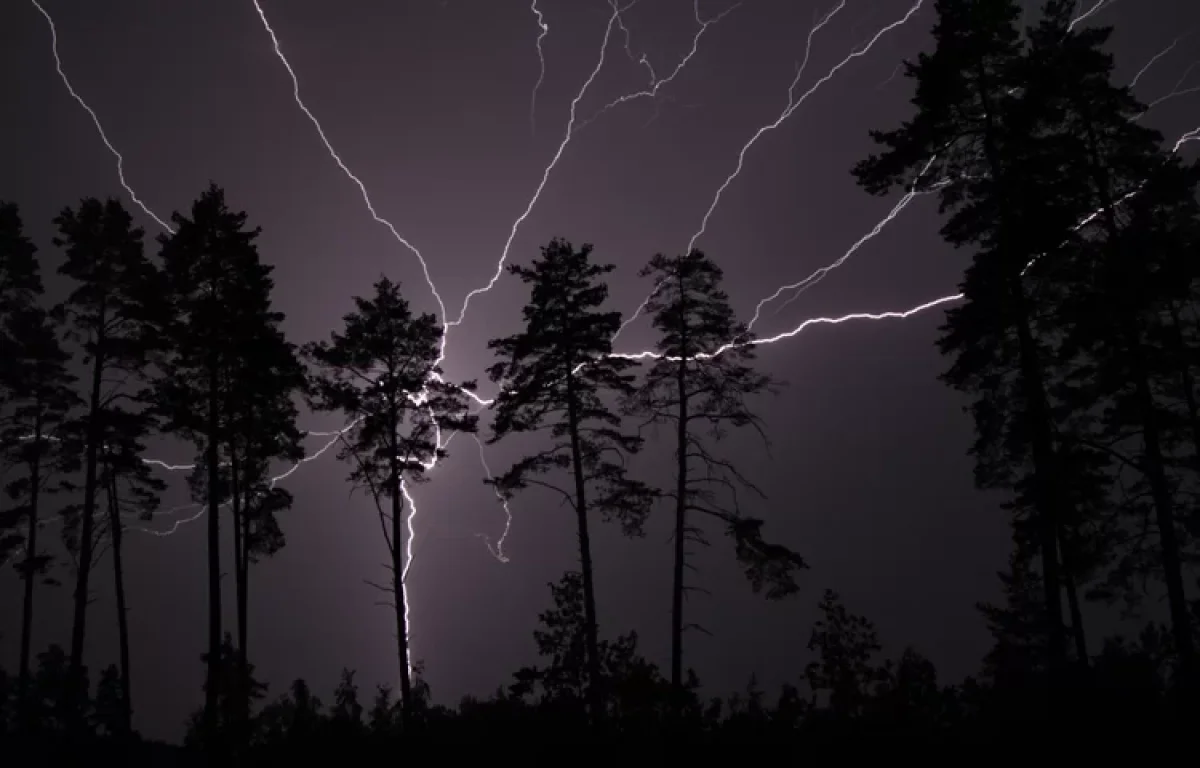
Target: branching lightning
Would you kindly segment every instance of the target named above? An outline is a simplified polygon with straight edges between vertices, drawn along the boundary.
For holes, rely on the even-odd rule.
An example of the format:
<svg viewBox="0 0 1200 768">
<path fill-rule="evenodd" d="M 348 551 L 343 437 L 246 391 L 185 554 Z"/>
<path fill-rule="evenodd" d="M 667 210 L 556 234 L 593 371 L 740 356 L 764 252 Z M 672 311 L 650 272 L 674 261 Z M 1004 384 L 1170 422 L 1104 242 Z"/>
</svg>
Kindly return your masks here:
<svg viewBox="0 0 1200 768">
<path fill-rule="evenodd" d="M 669 75 L 660 79 L 645 53 L 637 57 L 633 52 L 631 46 L 631 34 L 622 17 L 618 14 L 617 22 L 625 37 L 625 49 L 628 57 L 636 65 L 646 68 L 649 74 L 649 85 L 645 89 L 623 95 L 605 105 L 589 118 L 580 122 L 575 131 L 581 130 L 614 108 L 628 102 L 643 98 L 655 98 L 661 89 L 672 82 L 684 69 L 697 53 L 701 39 L 709 27 L 717 23 L 738 7 L 740 3 L 732 5 L 706 21 L 702 19 L 699 7 L 699 0 L 694 0 L 693 8 L 695 20 L 699 27 L 693 37 L 690 50 L 679 62 Z"/>
<path fill-rule="evenodd" d="M 574 135 L 578 106 L 603 67 L 612 30 L 622 11 L 629 7 L 622 8 L 617 5 L 617 0 L 609 0 L 612 11 L 603 38 L 597 62 L 586 80 L 570 104 L 570 116 L 564 136 L 550 162 L 545 168 L 540 181 L 522 214 L 514 221 L 493 275 L 484 287 L 471 290 L 465 297 L 460 312 L 455 320 L 447 320 L 445 326 L 447 336 L 451 327 L 456 327 L 463 322 L 472 299 L 491 290 L 501 276 L 513 242 L 520 227 L 528 217 L 538 201 L 551 173 L 557 165 Z"/>
<path fill-rule="evenodd" d="M 726 190 L 740 174 L 743 169 L 746 155 L 762 136 L 778 128 L 813 94 L 853 60 L 867 54 L 881 38 L 889 32 L 907 23 L 923 6 L 924 0 L 916 0 L 903 17 L 882 28 L 865 43 L 851 52 L 798 98 L 794 95 L 810 58 L 812 42 L 816 34 L 825 26 L 845 7 L 847 0 L 839 0 L 838 4 L 814 24 L 807 37 L 804 58 L 788 90 L 787 104 L 775 121 L 761 127 L 740 150 L 735 168 L 718 188 L 708 209 L 703 217 L 699 228 L 691 237 L 684 253 L 690 253 L 699 239 L 705 233 L 710 219 L 720 202 Z M 633 322 L 638 318 L 657 290 L 657 285 L 646 298 L 619 328 L 614 340 Z"/>
<path fill-rule="evenodd" d="M 259 0 L 251 0 L 277 57 L 291 78 L 293 99 L 315 129 L 328 154 L 358 189 L 372 220 L 386 227 L 397 241 L 416 256 L 426 282 L 440 309 L 444 331 L 437 363 L 443 362 L 450 329 L 463 323 L 473 298 L 492 290 L 500 278 L 519 229 L 530 216 L 573 137 L 586 126 L 619 105 L 643 98 L 653 98 L 679 75 L 697 53 L 701 38 L 709 28 L 738 7 L 737 3 L 705 21 L 700 15 L 699 0 L 692 2 L 697 27 L 690 50 L 667 76 L 660 79 L 646 56 L 633 53 L 630 32 L 622 17 L 638 0 L 619 7 L 620 0 L 608 0 L 611 11 L 595 65 L 571 101 L 565 132 L 522 213 L 513 221 L 492 276 L 484 286 L 467 292 L 457 316 L 452 320 L 421 252 L 376 211 L 364 182 L 350 170 L 329 141 L 321 124 L 301 98 L 298 78 L 285 54 Z M 866 55 L 882 37 L 908 22 L 922 7 L 925 0 L 915 0 L 903 17 L 881 28 L 869 40 L 855 48 L 801 95 L 795 95 L 808 65 L 815 35 L 838 15 L 849 0 L 839 0 L 836 6 L 814 22 L 807 36 L 804 56 L 788 89 L 786 105 L 775 120 L 759 128 L 740 149 L 734 169 L 719 186 L 685 252 L 692 252 L 730 185 L 742 173 L 746 155 L 762 136 L 780 127 L 811 96 L 853 60 Z M 578 119 L 579 107 L 605 65 L 614 26 L 625 35 L 625 51 L 631 61 L 649 72 L 649 85 L 607 103 L 587 119 Z M 780 310 L 841 265 L 874 238 L 917 197 L 940 190 L 948 180 L 920 188 L 918 182 L 933 165 L 936 157 L 931 158 L 908 191 L 877 224 L 836 260 L 798 282 L 785 285 L 757 304 L 749 327 L 756 325 L 766 305 L 794 290 Z M 808 318 L 790 330 L 772 336 L 729 342 L 711 352 L 696 356 L 702 359 L 714 358 L 742 344 L 767 345 L 790 339 L 812 326 L 906 318 L 963 299 L 962 293 L 940 297 L 904 310 L 852 313 L 840 316 Z M 56 24 L 38 0 L 30 0 L 48 22 L 57 72 L 72 97 L 87 111 L 104 144 L 117 161 L 117 173 L 122 186 L 137 206 L 169 233 L 172 228 L 140 200 L 124 176 L 123 157 L 110 142 L 95 112 L 76 92 L 64 72 L 58 50 Z M 539 30 L 535 44 L 539 61 L 539 73 L 531 94 L 530 113 L 531 129 L 536 132 L 537 99 L 547 71 L 542 44 L 550 29 L 536 0 L 529 4 Z M 321 457 L 358 423 L 357 419 L 338 431 L 306 433 L 308 437 L 328 438 L 320 447 L 269 481 L 272 487 L 290 477 L 302 466 Z M 409 511 L 401 584 L 407 598 L 407 578 L 413 562 L 417 507 L 406 482 L 399 484 Z M 189 504 L 160 513 L 169 516 L 199 507 L 195 514 L 175 520 L 166 531 L 130 525 L 133 530 L 165 538 L 206 513 L 205 505 Z M 503 548 L 512 526 L 512 513 L 503 494 L 495 492 L 506 516 L 503 532 L 494 544 L 486 534 L 476 534 L 499 562 L 509 562 Z M 1098 0 L 1069 24 L 1072 29 L 1117 0 Z M 1153 65 L 1177 46 L 1183 35 L 1148 61 L 1130 83 L 1134 86 Z M 1182 89 L 1190 68 L 1169 94 L 1151 103 L 1151 107 L 1167 99 L 1200 91 L 1200 86 Z M 167 471 L 191 471 L 195 464 L 172 464 L 148 457 L 142 461 Z M 632 353 L 611 353 L 615 357 L 636 360 L 660 359 L 664 356 L 650 349 Z M 1188 142 L 1200 141 L 1200 126 L 1182 135 L 1172 148 L 1176 153 Z M 613 340 L 642 313 L 658 286 L 615 333 Z M 475 435 L 480 463 L 487 478 L 493 479 L 480 439 Z M 438 429 L 435 444 L 445 449 L 455 434 L 443 436 Z M 490 407 L 494 401 L 467 393 L 482 409 Z M 411 401 L 420 408 L 426 401 L 428 392 L 420 392 Z M 410 602 L 406 598 L 404 622 L 407 632 Z M 422 464 L 427 471 L 436 467 L 436 458 Z M 1096 218 L 1098 211 L 1079 223 L 1080 228 Z M 1138 193 L 1137 188 L 1124 196 L 1122 201 Z M 880 87 L 895 78 L 898 68 Z"/>
<path fill-rule="evenodd" d="M 539 75 L 532 91 L 530 113 L 531 131 L 536 132 L 536 120 L 537 96 L 545 77 L 546 65 L 542 44 L 543 40 L 549 34 L 549 26 L 544 20 L 543 15 L 537 5 L 537 0 L 531 0 L 530 9 L 536 18 L 536 22 L 540 30 L 535 44 L 539 62 Z"/>
</svg>

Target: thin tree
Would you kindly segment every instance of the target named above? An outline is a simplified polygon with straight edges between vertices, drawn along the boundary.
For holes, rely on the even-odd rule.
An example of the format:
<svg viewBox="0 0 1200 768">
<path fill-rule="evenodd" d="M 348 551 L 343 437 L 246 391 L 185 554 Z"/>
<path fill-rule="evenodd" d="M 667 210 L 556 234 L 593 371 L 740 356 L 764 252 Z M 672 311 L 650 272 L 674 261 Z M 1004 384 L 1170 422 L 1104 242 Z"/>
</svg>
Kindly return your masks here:
<svg viewBox="0 0 1200 768">
<path fill-rule="evenodd" d="M 270 296 L 273 285 L 266 269 L 247 277 L 259 284 L 242 286 L 248 301 L 242 306 L 247 315 L 228 342 L 236 351 L 238 373 L 227 390 L 224 408 L 230 424 L 224 436 L 233 530 L 237 647 L 243 674 L 234 700 L 242 701 L 238 726 L 248 738 L 251 690 L 249 672 L 248 632 L 251 564 L 276 553 L 286 543 L 277 515 L 291 507 L 294 498 L 288 491 L 275 487 L 270 477 L 271 462 L 278 460 L 297 462 L 303 458 L 302 435 L 296 425 L 298 414 L 294 397 L 306 387 L 305 371 L 294 346 L 286 340 L 279 327 L 285 315 L 271 310 Z"/>
<path fill-rule="evenodd" d="M 82 679 L 84 645 L 97 524 L 96 513 L 103 490 L 100 463 L 102 447 L 111 440 L 121 415 L 140 408 L 138 393 L 130 386 L 149 369 L 155 336 L 158 283 L 156 271 L 143 252 L 143 231 L 133 226 L 131 217 L 118 200 L 83 199 L 77 210 L 66 209 L 54 220 L 60 234 L 53 243 L 66 249 L 66 260 L 58 272 L 76 283 L 64 306 L 74 336 L 81 344 L 85 361 L 90 367 L 82 428 L 84 444 L 84 490 L 82 507 L 68 520 L 67 532 L 78 545 L 70 657 L 71 678 L 77 683 Z M 73 684 L 68 694 L 74 711 L 81 705 L 87 692 Z"/>
<path fill-rule="evenodd" d="M 31 725 L 30 687 L 32 679 L 30 664 L 35 586 L 40 577 L 44 579 L 53 559 L 41 551 L 38 540 L 43 497 L 72 487 L 63 476 L 78 469 L 78 448 L 65 429 L 79 400 L 74 391 L 76 380 L 67 367 L 70 359 L 60 342 L 60 323 L 38 304 L 44 292 L 33 243 L 24 234 L 17 206 L 0 202 L 0 404 L 6 412 L 0 427 L 0 467 L 21 467 L 22 474 L 4 486 L 8 496 L 17 504 L 0 513 L 0 557 L 19 547 L 23 553 L 15 565 L 23 583 L 23 592 L 17 698 L 19 721 L 24 728 Z"/>
<path fill-rule="evenodd" d="M 344 330 L 330 334 L 330 340 L 306 344 L 303 355 L 313 367 L 310 400 L 316 410 L 342 412 L 351 425 L 342 436 L 341 460 L 353 462 L 349 478 L 356 487 L 365 487 L 375 500 L 388 555 L 389 585 L 372 585 L 391 594 L 395 615 L 400 672 L 402 721 L 413 716 L 415 702 L 407 623 L 407 610 L 404 581 L 411 560 L 405 558 L 413 542 L 405 542 L 404 509 L 410 485 L 428 480 L 426 472 L 447 455 L 441 436 L 443 431 L 474 432 L 478 418 L 468 412 L 472 381 L 458 386 L 444 381 L 440 367 L 443 329 L 432 314 L 413 315 L 397 284 L 384 277 L 375 284 L 372 298 L 354 297 L 356 310 L 344 316 Z"/>
<path fill-rule="evenodd" d="M 778 599 L 796 592 L 795 573 L 808 566 L 798 554 L 761 540 L 761 520 L 745 516 L 737 496 L 740 489 L 762 497 L 762 493 L 733 462 L 714 453 L 711 444 L 725 438 L 731 430 L 749 428 L 765 440 L 761 419 L 751 411 L 748 399 L 774 390 L 777 383 L 751 366 L 755 356 L 751 333 L 738 322 L 721 287 L 722 271 L 710 258 L 695 250 L 685 256 L 656 255 L 641 274 L 652 277 L 657 288 L 646 307 L 660 336 L 655 347 L 658 354 L 637 391 L 624 405 L 631 413 L 646 417 L 648 424 L 672 424 L 675 431 L 675 489 L 661 492 L 673 503 L 675 513 L 671 626 L 671 680 L 676 716 L 686 701 L 682 657 L 684 624 L 685 573 L 689 568 L 687 542 L 707 545 L 703 521 L 717 521 L 735 544 L 735 554 L 756 593 L 766 587 L 768 598 Z"/>
<path fill-rule="evenodd" d="M 191 207 L 191 218 L 173 213 L 174 234 L 159 237 L 171 319 L 166 326 L 166 345 L 161 367 L 165 374 L 155 381 L 156 405 L 164 420 L 162 429 L 191 441 L 204 458 L 198 465 L 205 478 L 192 489 L 204 493 L 207 510 L 208 624 L 203 725 L 207 745 L 217 754 L 222 746 L 218 738 L 221 702 L 226 700 L 225 677 L 222 673 L 222 630 L 220 576 L 220 509 L 228 493 L 221 477 L 222 451 L 230 433 L 229 396 L 237 381 L 248 372 L 245 350 L 230 342 L 251 333 L 250 327 L 263 322 L 271 268 L 261 263 L 255 242 L 261 230 L 246 228 L 247 214 L 229 209 L 222 189 L 212 183 Z"/>
<path fill-rule="evenodd" d="M 576 251 L 568 241 L 556 239 L 541 249 L 542 256 L 529 267 L 509 265 L 509 272 L 531 287 L 531 296 L 523 311 L 525 326 L 519 333 L 488 342 L 501 360 L 489 369 L 490 378 L 502 387 L 495 401 L 492 444 L 513 433 L 540 433 L 549 436 L 551 447 L 523 458 L 491 482 L 505 497 L 533 485 L 554 491 L 576 514 L 584 603 L 589 710 L 594 722 L 603 718 L 603 700 L 588 512 L 594 509 L 619 522 L 627 535 L 640 535 L 654 495 L 645 485 L 626 476 L 623 456 L 638 451 L 643 441 L 639 436 L 622 432 L 620 414 L 603 399 L 634 394 L 633 361 L 612 355 L 611 339 L 620 327 L 620 313 L 601 311 L 609 289 L 601 280 L 614 266 L 592 264 L 590 244 Z M 541 477 L 556 471 L 567 471 L 572 482 L 567 490 Z"/>
<path fill-rule="evenodd" d="M 107 523 L 105 530 L 112 558 L 115 604 L 117 618 L 119 663 L 118 672 L 119 707 L 115 724 L 125 736 L 132 734 L 132 699 L 130 645 L 124 563 L 124 545 L 125 519 L 130 518 L 149 520 L 159 505 L 161 493 L 167 486 L 142 459 L 145 449 L 144 440 L 154 426 L 148 411 L 137 412 L 116 411 L 109 415 L 110 440 L 101 449 L 101 481 L 107 501 Z"/>
</svg>

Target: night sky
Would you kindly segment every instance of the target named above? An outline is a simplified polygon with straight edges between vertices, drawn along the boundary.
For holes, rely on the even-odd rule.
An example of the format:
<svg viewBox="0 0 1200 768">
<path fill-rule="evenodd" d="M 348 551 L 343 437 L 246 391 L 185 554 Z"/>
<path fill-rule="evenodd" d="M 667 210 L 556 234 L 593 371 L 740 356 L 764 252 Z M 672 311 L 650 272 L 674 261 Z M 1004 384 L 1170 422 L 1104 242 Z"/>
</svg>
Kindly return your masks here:
<svg viewBox="0 0 1200 768">
<path fill-rule="evenodd" d="M 990 642 L 974 603 L 994 597 L 1010 544 L 1001 498 L 973 490 L 965 401 L 935 380 L 945 365 L 933 345 L 943 311 L 934 309 L 906 318 L 816 326 L 760 351 L 761 368 L 789 383 L 779 396 L 759 401 L 772 444 L 735 436 L 725 447 L 769 496 L 758 508 L 769 536 L 798 550 L 811 564 L 798 597 L 778 604 L 753 596 L 722 537 L 695 560 L 711 596 L 693 595 L 687 615 L 714 635 L 688 634 L 684 656 L 714 695 L 742 688 L 753 672 L 769 691 L 801 674 L 816 603 L 827 586 L 876 623 L 889 653 L 911 644 L 934 660 L 948 683 L 974 671 Z M 421 252 L 453 318 L 469 291 L 488 283 L 509 236 L 565 137 L 573 100 L 597 65 L 611 9 L 605 0 L 543 0 L 545 73 L 539 89 L 538 19 L 526 0 L 264 0 L 263 10 L 300 82 L 300 95 L 349 169 L 364 182 L 376 210 Z M 41 2 L 57 26 L 64 73 L 99 118 L 138 197 L 161 218 L 186 209 L 211 179 L 263 230 L 259 252 L 275 269 L 275 301 L 293 343 L 324 338 L 382 273 L 399 282 L 416 310 L 440 312 L 414 255 L 372 218 L 355 183 L 342 171 L 293 97 L 292 83 L 251 0 Z M 597 259 L 615 264 L 610 307 L 630 314 L 651 287 L 636 273 L 655 252 L 683 253 L 749 138 L 780 116 L 815 19 L 836 7 L 837 0 L 744 0 L 701 36 L 696 55 L 655 97 L 630 100 L 575 131 L 512 243 L 509 261 L 528 262 L 552 236 L 594 243 Z M 839 258 L 897 204 L 858 190 L 848 170 L 871 149 L 868 128 L 890 129 L 909 114 L 910 87 L 896 67 L 930 44 L 933 0 L 925 0 L 915 14 L 847 64 L 750 149 L 696 244 L 723 265 L 733 304 L 748 320 L 759 300 Z M 491 692 L 536 655 L 530 630 L 551 599 L 546 584 L 577 564 L 573 518 L 554 500 L 531 493 L 515 499 L 504 564 L 488 552 L 505 529 L 505 514 L 486 485 L 475 441 L 459 436 L 427 485 L 417 488 L 416 553 L 408 584 L 412 646 L 439 703 Z M 274 695 L 302 675 L 327 699 L 342 666 L 354 667 L 365 690 L 397 678 L 393 616 L 363 579 L 380 579 L 385 552 L 370 499 L 350 491 L 332 450 L 283 480 L 297 504 L 282 520 L 288 547 L 252 572 L 250 655 Z M 149 254 L 160 230 L 119 185 L 115 159 L 55 71 L 49 24 L 32 2 L 13 0 L 0 7 L 0 198 L 17 201 L 49 274 L 61 258 L 51 243 L 53 215 L 85 196 L 119 196 L 146 230 Z M 200 705 L 205 618 L 204 526 L 190 523 L 128 539 L 135 723 L 147 736 L 177 739 L 188 711 Z M 966 259 L 939 242 L 936 203 L 924 197 L 787 309 L 768 306 L 756 330 L 770 336 L 817 316 L 903 310 L 954 292 Z M 624 540 L 615 527 L 593 525 L 601 633 L 636 630 L 650 659 L 667 663 L 670 577 L 669 516 L 663 511 L 642 540 Z M 698 28 L 691 0 L 643 0 L 623 15 L 630 38 L 614 25 L 599 73 L 578 103 L 576 128 L 620 96 L 648 88 L 647 62 L 664 78 L 690 50 Z M 1093 20 L 1117 26 L 1112 46 L 1123 82 L 1200 20 L 1200 4 L 1182 0 L 1123 0 L 1101 10 Z M 486 397 L 487 339 L 516 331 L 527 293 L 506 274 L 451 331 L 445 368 L 452 379 L 479 378 Z M 797 97 L 914 5 L 914 0 L 849 0 L 814 39 Z M 92 671 L 117 659 L 108 559 L 100 567 L 88 625 Z M 1187 37 L 1157 61 L 1137 85 L 1145 102 L 1168 94 L 1200 54 L 1200 37 Z M 34 647 L 69 640 L 69 588 L 40 591 Z M 1162 102 L 1148 117 L 1171 140 L 1197 125 L 1199 95 Z M 664 433 L 635 464 L 643 478 L 668 481 L 671 445 Z M 155 532 L 192 514 L 165 510 L 189 502 L 183 474 L 175 474 Z M 640 319 L 618 339 L 617 351 L 635 352 L 652 342 L 650 323 Z M 8 569 L 0 579 L 0 611 L 18 616 L 18 578 Z M 4 622 L 0 664 L 16 669 L 16 619 Z M 499 471 L 519 455 L 519 440 L 486 449 L 488 462 Z M 193 459 L 189 447 L 160 440 L 153 457 L 182 464 Z M 336 417 L 303 415 L 303 429 L 334 430 Z M 701 0 L 701 19 L 725 12 L 728 0 Z M 233 628 L 232 578 L 226 578 L 227 627 Z"/>
</svg>

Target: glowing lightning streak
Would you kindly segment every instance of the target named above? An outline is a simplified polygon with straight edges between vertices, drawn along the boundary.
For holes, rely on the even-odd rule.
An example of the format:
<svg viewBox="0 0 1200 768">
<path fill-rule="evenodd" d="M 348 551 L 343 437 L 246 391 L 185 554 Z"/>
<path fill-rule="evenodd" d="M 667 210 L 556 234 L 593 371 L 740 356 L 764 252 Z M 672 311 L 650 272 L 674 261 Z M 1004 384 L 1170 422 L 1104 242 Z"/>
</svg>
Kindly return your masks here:
<svg viewBox="0 0 1200 768">
<path fill-rule="evenodd" d="M 781 286 L 772 295 L 759 301 L 746 329 L 751 330 L 760 318 L 763 308 L 769 303 L 780 297 L 784 292 L 792 290 L 797 291 L 777 311 L 781 310 L 797 298 L 806 290 L 822 280 L 828 273 L 839 267 L 864 245 L 880 234 L 884 227 L 892 221 L 919 195 L 932 193 L 946 184 L 941 182 L 923 190 L 918 188 L 919 181 L 935 162 L 938 155 L 934 155 L 920 172 L 909 190 L 884 218 L 879 221 L 868 233 L 860 238 L 837 260 L 817 270 L 799 282 Z"/>
<path fill-rule="evenodd" d="M 173 229 L 153 212 L 136 194 L 125 178 L 123 168 L 124 158 L 109 140 L 95 112 L 74 89 L 63 69 L 58 49 L 57 31 L 53 19 L 37 0 L 30 0 L 46 20 L 51 32 L 52 51 L 57 72 L 69 93 L 89 115 L 104 144 L 117 161 L 117 172 L 120 183 L 135 204 L 167 232 L 174 233 Z"/>
<path fill-rule="evenodd" d="M 621 12 L 629 7 L 619 8 L 616 0 L 609 0 L 613 11 L 606 27 L 597 63 L 570 104 L 570 116 L 564 137 L 552 159 L 543 172 L 541 180 L 523 212 L 513 223 L 493 276 L 483 288 L 474 289 L 466 295 L 457 319 L 445 322 L 446 336 L 451 327 L 456 327 L 462 323 L 472 299 L 491 290 L 503 273 L 503 268 L 518 230 L 527 218 L 538 201 L 551 173 L 563 155 L 574 134 L 578 106 L 605 63 L 605 56 L 612 30 Z M 444 351 L 445 335 L 442 342 Z"/>
<path fill-rule="evenodd" d="M 299 81 L 290 63 L 282 51 L 277 37 L 267 18 L 259 0 L 251 0 L 265 29 L 270 37 L 275 54 L 287 71 L 293 86 L 293 100 L 313 125 L 327 151 L 344 174 L 357 185 L 371 217 L 378 223 L 386 227 L 397 241 L 413 253 L 419 261 L 426 282 L 439 306 L 443 319 L 447 316 L 445 304 L 432 279 L 427 263 L 417 248 L 401 235 L 393 224 L 379 215 L 374 207 L 364 183 L 350 170 L 329 141 L 320 123 L 301 98 Z"/>
<path fill-rule="evenodd" d="M 718 188 L 710 205 L 703 218 L 699 229 L 692 236 L 684 253 L 691 253 L 697 240 L 705 233 L 709 221 L 727 189 L 740 174 L 744 166 L 745 156 L 763 135 L 778 128 L 813 94 L 853 60 L 867 54 L 881 38 L 889 32 L 907 23 L 922 8 L 924 0 L 916 0 L 903 17 L 879 30 L 870 40 L 849 54 L 798 98 L 793 95 L 807 66 L 814 36 L 836 16 L 846 5 L 846 0 L 840 0 L 838 5 L 814 25 L 807 38 L 804 59 L 789 87 L 787 104 L 776 120 L 760 128 L 740 150 L 735 168 Z M 614 341 L 627 326 L 636 320 L 657 291 L 657 286 L 622 324 L 614 336 Z"/>
<path fill-rule="evenodd" d="M 542 12 L 537 8 L 537 0 L 532 0 L 530 9 L 535 16 L 540 31 L 536 40 L 536 48 L 539 61 L 539 75 L 532 92 L 530 113 L 531 131 L 536 132 L 536 116 L 537 96 L 545 76 L 546 64 L 542 46 L 542 42 L 549 32 L 549 25 L 544 21 Z"/>
<path fill-rule="evenodd" d="M 662 79 L 658 78 L 653 67 L 646 56 L 635 57 L 631 49 L 631 35 L 622 18 L 618 16 L 617 22 L 625 36 L 625 51 L 632 62 L 646 68 L 650 75 L 650 83 L 647 89 L 626 94 L 608 103 L 589 118 L 580 122 L 575 131 L 581 130 L 617 106 L 641 98 L 653 98 L 657 96 L 660 89 L 669 84 L 678 76 L 697 53 L 700 41 L 708 28 L 717 23 L 738 7 L 741 3 L 736 3 L 707 21 L 701 18 L 698 0 L 694 4 L 694 15 L 699 28 L 693 37 L 691 49 L 679 62 L 671 73 Z"/>
<path fill-rule="evenodd" d="M 488 549 L 496 559 L 503 563 L 509 562 L 509 558 L 503 553 L 503 546 L 511 528 L 512 520 L 512 514 L 508 505 L 508 501 L 500 491 L 496 489 L 495 493 L 506 514 L 506 521 L 503 533 L 498 539 L 494 548 L 486 535 L 482 534 L 476 534 L 483 538 Z M 479 451 L 479 457 L 489 481 L 494 479 L 483 450 L 483 443 L 475 436 Z"/>
<path fill-rule="evenodd" d="M 1097 0 L 1097 2 L 1089 9 L 1081 14 L 1071 21 L 1068 27 L 1068 32 L 1072 31 L 1076 26 L 1097 13 L 1104 8 L 1116 2 L 1116 0 Z"/>
<path fill-rule="evenodd" d="M 1153 56 L 1136 74 L 1129 84 L 1128 88 L 1134 88 L 1140 80 L 1156 62 L 1171 52 L 1186 35 L 1182 35 L 1177 37 L 1165 48 Z"/>
</svg>

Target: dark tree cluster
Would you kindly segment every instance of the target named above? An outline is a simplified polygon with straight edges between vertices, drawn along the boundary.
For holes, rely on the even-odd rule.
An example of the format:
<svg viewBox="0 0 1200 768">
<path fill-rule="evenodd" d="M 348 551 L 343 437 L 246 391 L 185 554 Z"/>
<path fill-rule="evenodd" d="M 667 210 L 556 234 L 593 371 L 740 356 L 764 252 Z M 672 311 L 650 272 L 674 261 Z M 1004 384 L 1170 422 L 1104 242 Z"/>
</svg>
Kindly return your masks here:
<svg viewBox="0 0 1200 768">
<path fill-rule="evenodd" d="M 1107 29 L 1071 27 L 1074 2 L 1048 0 L 1036 25 L 1021 30 L 1016 0 L 937 0 L 932 50 L 906 66 L 915 88 L 913 117 L 895 129 L 871 134 L 883 150 L 854 167 L 859 184 L 875 195 L 903 186 L 940 195 L 944 240 L 969 256 L 959 305 L 948 311 L 938 345 L 951 362 L 943 380 L 969 397 L 977 484 L 1004 493 L 1014 541 L 1001 604 L 978 606 L 995 642 L 976 677 L 950 685 L 911 647 L 890 661 L 872 624 L 825 590 L 798 677 L 770 696 L 753 679 L 736 695 L 714 698 L 684 661 L 685 632 L 730 633 L 736 629 L 699 626 L 685 600 L 700 590 L 695 551 L 722 535 L 753 592 L 778 600 L 795 594 L 808 563 L 792 549 L 764 539 L 753 478 L 720 448 L 734 430 L 767 437 L 753 404 L 783 384 L 755 369 L 755 339 L 729 306 L 719 265 L 702 252 L 654 256 L 642 272 L 652 290 L 646 307 L 658 336 L 653 352 L 630 357 L 612 351 L 622 316 L 606 308 L 611 265 L 595 262 L 592 246 L 554 239 L 530 263 L 508 269 L 529 291 L 518 332 L 489 342 L 496 359 L 486 372 L 499 390 L 486 412 L 472 382 L 447 382 L 441 369 L 445 329 L 434 316 L 414 313 L 397 283 L 382 277 L 327 339 L 295 346 L 272 302 L 272 269 L 259 258 L 256 229 L 211 185 L 146 256 L 144 234 L 117 200 L 84 199 L 55 218 L 65 299 L 51 303 L 16 205 L 0 202 L 0 459 L 6 499 L 0 509 L 0 555 L 23 582 L 16 677 L 0 673 L 0 736 L 31 749 L 124 750 L 124 760 L 154 757 L 135 732 L 124 559 L 128 526 L 159 514 L 164 483 L 144 454 L 150 439 L 175 438 L 195 452 L 189 489 L 206 522 L 208 615 L 203 704 L 189 722 L 185 750 L 214 765 L 390 758 L 415 743 L 480 744 L 556 756 L 565 743 L 769 744 L 792 749 L 878 735 L 891 744 L 1077 741 L 1087 733 L 1184 735 L 1200 713 L 1200 601 L 1195 597 L 1200 541 L 1200 166 L 1184 162 L 1138 119 L 1147 109 L 1113 81 Z M 539 659 L 486 699 L 467 698 L 454 708 L 435 703 L 408 646 L 405 594 L 408 492 L 447 456 L 448 434 L 483 430 L 488 443 L 535 435 L 537 448 L 488 481 L 500 497 L 545 493 L 574 515 L 579 565 L 555 584 L 534 636 Z M 398 695 L 385 685 L 363 698 L 349 669 L 327 705 L 300 679 L 273 700 L 248 651 L 251 567 L 281 549 L 292 496 L 272 478 L 301 457 L 300 407 L 344 416 L 339 449 L 350 486 L 373 501 L 388 555 L 381 590 L 395 617 Z M 665 515 L 672 531 L 668 671 L 641 655 L 637 635 L 601 631 L 592 535 L 597 519 L 640 538 L 651 515 Z M 99 568 L 108 555 L 120 656 L 91 686 L 84 654 Z M 73 590 L 71 639 L 35 654 L 32 630 L 38 593 L 63 581 Z M 1135 637 L 1088 638 L 1088 603 L 1118 604 L 1144 627 Z M 659 448 L 673 460 L 669 482 L 636 476 L 629 458 Z M 223 524 L 231 533 L 235 628 L 222 624 Z"/>
</svg>

